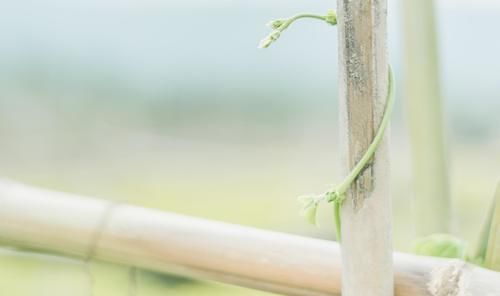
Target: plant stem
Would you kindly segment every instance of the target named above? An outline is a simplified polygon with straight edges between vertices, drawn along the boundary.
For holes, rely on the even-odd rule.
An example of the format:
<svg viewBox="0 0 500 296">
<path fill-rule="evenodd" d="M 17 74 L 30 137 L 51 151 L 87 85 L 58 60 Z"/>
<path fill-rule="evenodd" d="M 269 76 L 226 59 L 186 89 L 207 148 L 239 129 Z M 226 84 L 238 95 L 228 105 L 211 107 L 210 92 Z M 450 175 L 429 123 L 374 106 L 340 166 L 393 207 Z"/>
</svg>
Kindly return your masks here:
<svg viewBox="0 0 500 296">
<path fill-rule="evenodd" d="M 442 106 L 439 83 L 438 58 L 436 29 L 434 17 L 433 0 L 404 0 L 403 5 L 405 56 L 405 94 L 412 155 L 413 176 L 415 195 L 415 228 L 418 236 L 426 236 L 434 233 L 450 231 L 450 204 L 447 167 L 445 153 Z"/>
<path fill-rule="evenodd" d="M 348 190 L 351 185 L 359 175 L 363 169 L 365 169 L 369 161 L 371 160 L 384 137 L 385 131 L 390 121 L 394 105 L 394 77 L 392 69 L 390 65 L 388 65 L 389 70 L 388 79 L 388 89 L 386 102 L 386 106 L 382 120 L 375 136 L 372 142 L 361 159 L 344 179 L 338 188 L 337 192 L 341 195 L 345 196 L 346 191 Z"/>
<path fill-rule="evenodd" d="M 333 191 L 333 199 L 328 201 L 334 203 L 334 219 L 336 228 L 337 240 L 341 242 L 341 207 L 343 202 L 346 197 L 346 193 L 363 169 L 365 169 L 369 162 L 372 158 L 381 142 L 384 136 L 386 128 L 388 127 L 394 106 L 394 75 L 391 66 L 388 64 L 388 87 L 386 105 L 382 120 L 375 136 L 372 142 L 361 159 L 344 179 L 337 190 Z"/>
</svg>

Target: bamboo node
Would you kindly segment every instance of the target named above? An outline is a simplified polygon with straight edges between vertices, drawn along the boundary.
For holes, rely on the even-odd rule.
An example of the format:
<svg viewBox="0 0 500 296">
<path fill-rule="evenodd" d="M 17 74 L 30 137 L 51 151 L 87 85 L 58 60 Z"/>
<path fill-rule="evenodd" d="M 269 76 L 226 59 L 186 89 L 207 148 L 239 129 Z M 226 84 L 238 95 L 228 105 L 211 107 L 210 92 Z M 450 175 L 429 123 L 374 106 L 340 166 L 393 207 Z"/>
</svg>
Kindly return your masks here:
<svg viewBox="0 0 500 296">
<path fill-rule="evenodd" d="M 112 216 L 114 209 L 122 203 L 114 202 L 109 202 L 107 206 L 104 208 L 103 213 L 101 217 L 97 223 L 95 230 L 94 230 L 90 240 L 88 249 L 87 254 L 85 258 L 85 262 L 89 262 L 95 255 L 98 249 L 99 243 L 103 233 L 108 223 Z"/>
</svg>

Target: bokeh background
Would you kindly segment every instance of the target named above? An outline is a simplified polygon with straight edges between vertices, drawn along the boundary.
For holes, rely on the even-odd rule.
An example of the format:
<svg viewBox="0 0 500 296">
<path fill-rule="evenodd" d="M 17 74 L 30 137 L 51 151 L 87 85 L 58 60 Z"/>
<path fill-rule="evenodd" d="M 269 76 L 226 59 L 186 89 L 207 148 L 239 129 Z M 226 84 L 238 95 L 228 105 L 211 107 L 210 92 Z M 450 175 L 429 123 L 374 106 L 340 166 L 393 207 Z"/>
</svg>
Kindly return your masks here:
<svg viewBox="0 0 500 296">
<path fill-rule="evenodd" d="M 2 1 L 0 6 L 0 176 L 38 186 L 117 200 L 179 213 L 327 239 L 335 238 L 329 207 L 321 208 L 319 228 L 309 226 L 298 214 L 297 196 L 324 191 L 338 179 L 337 109 L 337 34 L 335 28 L 313 21 L 298 22 L 269 50 L 257 50 L 258 41 L 269 32 L 264 25 L 268 20 L 305 11 L 322 12 L 336 5 L 330 1 L 272 0 L 233 1 L 87 0 Z M 436 9 L 450 183 L 453 200 L 453 231 L 469 241 L 475 241 L 500 174 L 500 39 L 495 37 L 500 24 L 500 3 L 494 0 L 438 0 Z M 93 261 L 88 268 L 78 260 L 3 249 L 0 253 L 0 295 L 131 295 L 129 268 Z M 413 236 L 411 159 L 403 96 L 398 90 L 396 113 L 393 119 L 391 146 L 395 244 L 396 250 L 409 251 Z M 140 295 L 265 295 L 261 292 L 139 271 L 133 294 Z M 400 7 L 398 1 L 389 1 L 389 49 L 398 84 L 402 86 L 402 39 Z"/>
</svg>

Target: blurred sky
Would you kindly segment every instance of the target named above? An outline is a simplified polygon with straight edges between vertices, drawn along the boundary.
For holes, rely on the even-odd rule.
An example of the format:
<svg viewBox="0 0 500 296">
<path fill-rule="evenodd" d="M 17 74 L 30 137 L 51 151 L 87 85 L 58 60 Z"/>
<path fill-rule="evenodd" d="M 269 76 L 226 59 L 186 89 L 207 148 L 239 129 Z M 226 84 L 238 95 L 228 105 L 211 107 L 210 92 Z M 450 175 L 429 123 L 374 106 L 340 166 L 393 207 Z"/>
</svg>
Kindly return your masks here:
<svg viewBox="0 0 500 296">
<path fill-rule="evenodd" d="M 231 112 L 234 104 L 261 110 L 323 110 L 336 107 L 336 29 L 313 21 L 305 21 L 295 25 L 270 50 L 258 50 L 256 44 L 269 31 L 264 25 L 268 20 L 304 11 L 321 12 L 334 5 L 333 1 L 278 0 L 228 1 L 173 1 L 57 0 L 35 1 L 19 0 L 15 1 L 2 1 L 0 12 L 0 76 L 3 103 L 33 96 L 37 99 L 55 100 L 64 105 L 71 101 L 97 101 L 106 108 L 107 102 L 114 99 L 141 109 L 152 101 L 173 102 L 190 110 L 192 105 Z M 489 135 L 498 133 L 498 121 L 494 118 L 500 106 L 499 95 L 500 39 L 492 37 L 495 29 L 500 27 L 500 3 L 494 0 L 468 1 L 440 0 L 437 11 L 444 92 L 452 129 L 471 129 L 471 133 L 483 132 Z M 390 56 L 397 72 L 401 65 L 401 35 L 398 3 L 390 0 L 389 21 Z M 156 109 L 159 103 L 152 103 L 152 109 Z"/>
<path fill-rule="evenodd" d="M 337 118 L 337 39 L 336 28 L 314 21 L 303 21 L 294 25 L 268 50 L 258 50 L 257 43 L 270 31 L 265 25 L 269 20 L 305 11 L 323 12 L 336 4 L 332 1 L 278 0 L 226 1 L 142 1 L 86 0 L 0 1 L 0 137 L 2 141 L 0 156 L 4 169 L 9 161 L 18 169 L 23 162 L 28 168 L 34 160 L 48 161 L 51 167 L 65 160 L 73 164 L 82 158 L 95 161 L 106 150 L 104 158 L 117 157 L 116 147 L 124 151 L 121 160 L 139 159 L 154 152 L 172 155 L 172 150 L 203 152 L 202 146 L 212 142 L 223 146 L 229 142 L 241 142 L 256 147 L 274 147 L 278 145 L 300 147 L 310 142 L 335 147 Z M 455 149 L 454 143 L 462 145 L 492 143 L 493 147 L 500 147 L 500 75 L 500 39 L 495 37 L 495 29 L 500 27 L 500 3 L 494 0 L 437 0 L 437 13 L 445 118 L 450 150 Z M 389 49 L 399 85 L 402 80 L 401 20 L 397 1 L 389 1 Z M 394 144 L 408 146 L 403 98 L 399 94 L 393 128 Z M 187 139 L 199 144 L 177 144 Z M 305 154 L 316 155 L 313 151 L 303 150 Z"/>
</svg>

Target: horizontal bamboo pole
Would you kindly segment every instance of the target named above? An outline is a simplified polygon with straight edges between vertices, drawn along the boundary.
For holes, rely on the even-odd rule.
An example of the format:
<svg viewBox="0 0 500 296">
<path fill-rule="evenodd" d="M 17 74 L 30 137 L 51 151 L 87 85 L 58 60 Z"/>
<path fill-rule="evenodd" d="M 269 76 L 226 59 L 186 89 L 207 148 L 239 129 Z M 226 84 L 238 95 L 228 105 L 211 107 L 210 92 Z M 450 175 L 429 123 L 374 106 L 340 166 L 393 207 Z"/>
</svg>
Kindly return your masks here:
<svg viewBox="0 0 500 296">
<path fill-rule="evenodd" d="M 66 255 L 104 260 L 161 272 L 172 273 L 200 279 L 212 280 L 289 295 L 340 295 L 341 262 L 339 246 L 333 242 L 195 218 L 124 204 L 115 204 L 105 200 L 82 197 L 70 194 L 39 189 L 8 181 L 0 181 L 0 241 L 4 244 L 50 251 Z M 446 260 L 395 253 L 395 296 L 460 295 L 500 295 L 500 273 L 473 266 L 457 260 Z"/>
</svg>

